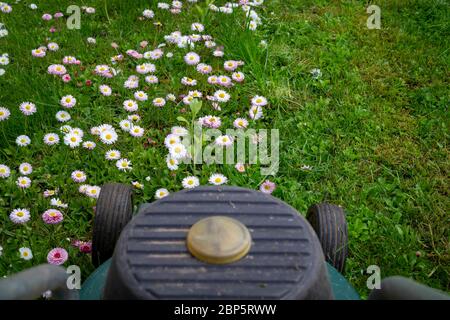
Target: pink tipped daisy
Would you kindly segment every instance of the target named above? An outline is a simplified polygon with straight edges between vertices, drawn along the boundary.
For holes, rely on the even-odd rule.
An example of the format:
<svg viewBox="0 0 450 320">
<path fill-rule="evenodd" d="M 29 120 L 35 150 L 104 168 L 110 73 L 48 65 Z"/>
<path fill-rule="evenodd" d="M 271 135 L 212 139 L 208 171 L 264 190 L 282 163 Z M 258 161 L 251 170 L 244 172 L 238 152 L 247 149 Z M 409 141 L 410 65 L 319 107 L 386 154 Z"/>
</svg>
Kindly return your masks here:
<svg viewBox="0 0 450 320">
<path fill-rule="evenodd" d="M 64 218 L 62 213 L 58 210 L 54 209 L 47 209 L 42 215 L 42 220 L 47 224 L 57 224 L 63 221 Z"/>
<path fill-rule="evenodd" d="M 66 262 L 68 258 L 68 253 L 64 248 L 60 248 L 58 247 L 53 249 L 48 253 L 47 257 L 47 261 L 49 264 L 56 265 L 60 265 Z"/>
<path fill-rule="evenodd" d="M 82 171 L 78 170 L 72 172 L 71 177 L 74 182 L 79 183 L 85 182 L 87 178 L 86 174 Z"/>
<path fill-rule="evenodd" d="M 263 182 L 260 187 L 260 191 L 267 194 L 271 194 L 275 189 L 276 187 L 275 183 L 272 182 L 268 180 L 267 180 Z"/>
</svg>

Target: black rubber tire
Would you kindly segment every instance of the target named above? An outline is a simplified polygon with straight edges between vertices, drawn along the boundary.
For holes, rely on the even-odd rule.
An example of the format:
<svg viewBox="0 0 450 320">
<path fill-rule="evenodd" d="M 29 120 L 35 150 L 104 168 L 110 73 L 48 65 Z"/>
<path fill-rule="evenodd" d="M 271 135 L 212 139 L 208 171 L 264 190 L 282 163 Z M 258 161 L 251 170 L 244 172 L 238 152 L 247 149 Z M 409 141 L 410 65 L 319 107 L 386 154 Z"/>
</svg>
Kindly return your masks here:
<svg viewBox="0 0 450 320">
<path fill-rule="evenodd" d="M 102 186 L 97 202 L 93 228 L 92 251 L 92 263 L 97 267 L 112 256 L 114 251 L 115 246 L 122 230 L 132 218 L 133 207 L 132 200 L 132 187 L 124 184 L 111 183 Z"/>
<path fill-rule="evenodd" d="M 322 203 L 311 206 L 307 211 L 307 218 L 317 235 L 321 244 L 326 261 L 329 263 L 341 273 L 345 270 L 345 263 L 348 253 L 348 229 L 344 210 L 338 206 L 326 203 Z"/>
</svg>

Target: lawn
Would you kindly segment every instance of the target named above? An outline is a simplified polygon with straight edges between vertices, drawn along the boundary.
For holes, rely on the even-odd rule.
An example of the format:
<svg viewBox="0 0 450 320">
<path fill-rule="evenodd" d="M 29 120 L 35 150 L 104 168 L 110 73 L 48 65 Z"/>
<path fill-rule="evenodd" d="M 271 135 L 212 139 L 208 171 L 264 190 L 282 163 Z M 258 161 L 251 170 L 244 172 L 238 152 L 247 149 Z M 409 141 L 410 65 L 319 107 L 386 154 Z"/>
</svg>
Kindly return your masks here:
<svg viewBox="0 0 450 320">
<path fill-rule="evenodd" d="M 11 13 L 0 12 L 0 21 L 9 32 L 0 39 L 0 56 L 4 54 L 0 83 L 0 105 L 12 114 L 0 122 L 0 163 L 12 171 L 0 179 L 0 276 L 5 276 L 47 261 L 50 250 L 61 247 L 69 254 L 63 265 L 80 265 L 85 278 L 93 269 L 88 252 L 91 236 L 97 187 L 110 181 L 134 184 L 136 204 L 155 201 L 161 188 L 175 192 L 198 182 L 205 186 L 216 172 L 228 184 L 259 190 L 266 180 L 277 185 L 272 194 L 304 213 L 314 202 L 327 201 L 346 208 L 350 236 L 349 253 L 345 275 L 363 297 L 368 296 L 366 267 L 377 264 L 383 278 L 390 275 L 403 275 L 433 287 L 450 291 L 449 109 L 450 3 L 444 0 L 379 1 L 375 3 L 381 8 L 381 29 L 367 29 L 367 1 L 273 0 L 254 7 L 256 13 L 247 18 L 243 9 L 236 6 L 232 13 L 217 12 L 204 1 L 183 1 L 180 13 L 158 8 L 157 1 L 35 1 L 37 9 L 31 9 L 29 0 L 11 4 Z M 245 165 L 245 173 L 228 164 L 196 165 L 167 163 L 166 137 L 174 126 L 191 126 L 191 121 L 209 115 L 221 119 L 220 129 L 233 128 L 234 119 L 245 118 L 252 129 L 278 129 L 280 134 L 279 171 L 273 176 L 261 175 L 260 164 Z M 66 24 L 68 5 L 95 7 L 95 13 L 81 9 L 80 29 L 69 29 Z M 167 35 L 179 30 L 182 35 L 200 34 L 212 36 L 196 42 L 194 47 Z M 64 66 L 71 80 L 49 73 L 49 66 L 59 64 L 70 55 L 81 62 L 72 64 L 66 59 Z M 210 75 L 226 75 L 233 86 L 207 82 Z M 197 57 L 213 71 L 208 75 L 198 71 Z M 26 134 L 32 143 L 19 147 L 15 138 Z M 106 152 L 110 150 L 120 151 L 120 159 L 131 160 L 131 167 Z M 22 189 L 16 182 L 26 176 L 32 181 Z M 45 20 L 43 15 L 62 12 L 64 17 Z M 59 143 L 50 145 L 48 133 L 58 134 Z M 22 214 L 10 217 L 14 209 L 27 209 L 31 215 Z M 61 109 L 71 115 L 70 121 L 61 121 Z M 190 29 L 195 22 L 204 25 L 204 31 Z M 154 17 L 143 17 L 144 9 L 154 10 Z M 135 134 L 128 132 L 124 123 L 138 128 Z M 195 97 L 203 104 L 196 114 L 197 103 L 188 99 Z M 31 175 L 24 171 L 24 166 L 24 162 L 32 166 Z M 134 104 L 123 106 L 126 100 L 137 100 L 138 110 Z M 72 136 L 83 141 L 70 147 Z M 227 71 L 225 61 L 238 62 Z M 267 104 L 257 102 L 256 96 L 267 98 Z M 60 49 L 52 51 L 48 43 L 56 43 Z M 248 110 L 263 112 L 261 119 Z M 224 90 L 229 99 L 221 99 L 220 90 Z M 138 90 L 146 93 L 147 100 L 137 95 Z M 103 129 L 114 137 L 98 135 Z M 139 77 L 138 87 L 129 76 Z M 197 53 L 192 62 L 189 58 L 190 51 Z M 186 78 L 197 79 L 195 87 Z M 35 105 L 37 112 L 26 115 Z M 27 256 L 20 248 L 31 249 Z M 221 7 L 227 1 L 215 1 Z M 140 116 L 124 122 L 131 115 Z M 109 65 L 104 72 L 101 65 Z"/>
</svg>

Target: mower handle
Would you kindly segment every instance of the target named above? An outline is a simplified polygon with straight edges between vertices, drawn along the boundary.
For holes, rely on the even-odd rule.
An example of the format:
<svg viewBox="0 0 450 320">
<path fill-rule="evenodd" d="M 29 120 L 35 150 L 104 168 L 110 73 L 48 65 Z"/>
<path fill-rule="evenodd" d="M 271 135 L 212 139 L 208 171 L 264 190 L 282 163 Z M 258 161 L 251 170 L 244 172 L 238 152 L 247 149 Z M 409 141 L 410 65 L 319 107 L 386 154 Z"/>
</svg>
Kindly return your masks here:
<svg viewBox="0 0 450 320">
<path fill-rule="evenodd" d="M 381 288 L 372 290 L 368 298 L 370 300 L 450 300 L 450 296 L 444 292 L 437 290 L 416 282 L 408 278 L 397 276 L 393 276 L 383 279 L 381 282 Z"/>
<path fill-rule="evenodd" d="M 66 283 L 68 275 L 65 269 L 59 266 L 47 264 L 42 264 L 5 278 L 0 280 L 0 300 L 27 300 L 36 299 L 42 296 L 45 291 L 51 290 L 54 298 L 59 299 L 73 299 L 78 292 L 71 292 L 76 290 L 69 290 Z"/>
</svg>

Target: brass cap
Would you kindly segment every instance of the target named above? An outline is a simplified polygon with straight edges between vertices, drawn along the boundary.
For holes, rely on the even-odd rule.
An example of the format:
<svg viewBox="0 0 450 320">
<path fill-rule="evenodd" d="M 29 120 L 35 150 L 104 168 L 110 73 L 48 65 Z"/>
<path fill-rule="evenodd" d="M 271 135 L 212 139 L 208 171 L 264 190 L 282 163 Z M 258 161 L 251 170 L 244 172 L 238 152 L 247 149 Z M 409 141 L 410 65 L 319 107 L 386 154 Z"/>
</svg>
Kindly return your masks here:
<svg viewBox="0 0 450 320">
<path fill-rule="evenodd" d="M 201 220 L 194 224 L 189 231 L 187 237 L 187 248 L 193 256 L 202 261 L 213 264 L 228 264 L 239 260 L 245 256 L 249 251 L 251 246 L 251 235 L 247 228 L 240 222 L 235 219 L 223 216 L 213 216 Z"/>
</svg>

